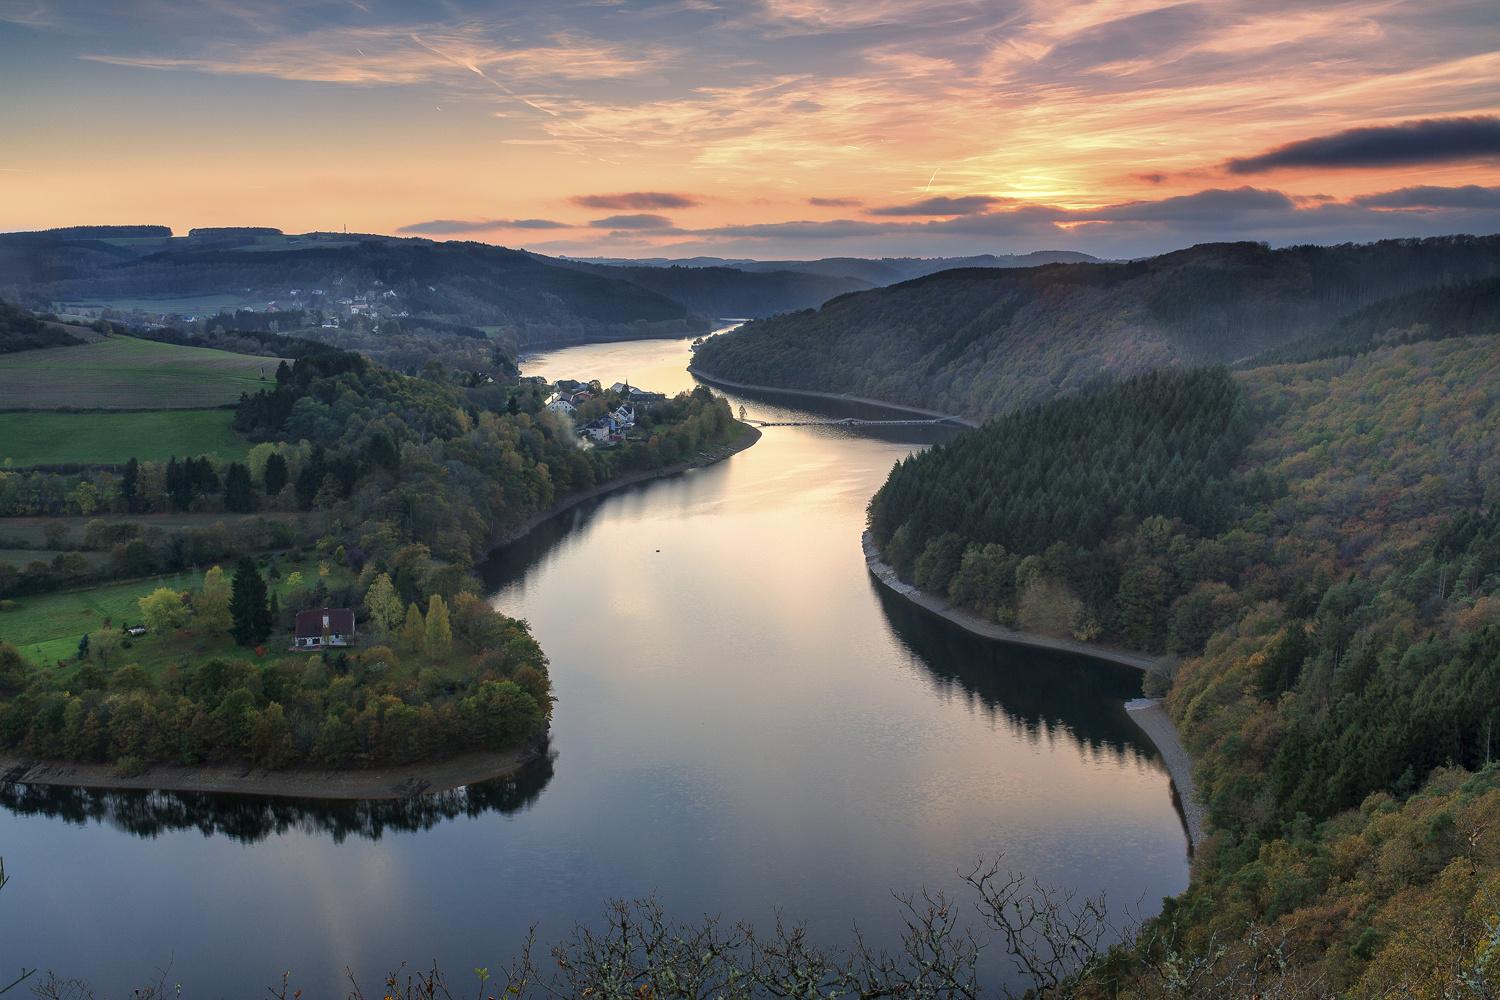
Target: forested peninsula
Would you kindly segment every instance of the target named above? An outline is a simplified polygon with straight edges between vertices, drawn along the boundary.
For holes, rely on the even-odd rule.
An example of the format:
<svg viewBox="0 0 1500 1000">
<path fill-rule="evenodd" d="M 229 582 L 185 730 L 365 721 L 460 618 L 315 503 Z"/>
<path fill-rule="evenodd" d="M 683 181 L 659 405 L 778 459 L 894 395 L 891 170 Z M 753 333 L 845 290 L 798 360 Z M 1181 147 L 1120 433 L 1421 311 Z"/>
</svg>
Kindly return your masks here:
<svg viewBox="0 0 1500 1000">
<path fill-rule="evenodd" d="M 425 791 L 512 770 L 546 733 L 553 703 L 546 658 L 525 624 L 490 609 L 472 569 L 498 542 L 582 496 L 726 455 L 755 438 L 707 388 L 643 405 L 599 448 L 581 441 L 572 420 L 547 411 L 539 384 L 502 371 L 482 376 L 430 367 L 419 377 L 399 374 L 354 353 L 289 337 L 261 337 L 291 357 L 272 361 L 275 379 L 234 407 L 233 430 L 249 447 L 238 460 L 203 456 L 141 461 L 122 453 L 119 465 L 0 470 L 0 534 L 11 524 L 42 525 L 59 556 L 0 571 L 0 760 L 7 775 L 47 782 L 104 784 L 225 790 L 225 774 L 256 769 L 240 791 L 319 795 L 315 775 L 374 768 L 373 784 L 329 777 L 327 788 Z M 78 620 L 78 635 L 47 643 L 6 642 L 41 621 Z M 628 412 L 622 395 L 596 386 L 579 394 L 581 413 Z M 427 779 L 419 764 L 461 759 L 473 762 L 474 774 Z M 202 348 L 257 339 L 230 333 L 176 338 Z M 137 582 L 153 576 L 159 583 L 147 594 Z"/>
</svg>

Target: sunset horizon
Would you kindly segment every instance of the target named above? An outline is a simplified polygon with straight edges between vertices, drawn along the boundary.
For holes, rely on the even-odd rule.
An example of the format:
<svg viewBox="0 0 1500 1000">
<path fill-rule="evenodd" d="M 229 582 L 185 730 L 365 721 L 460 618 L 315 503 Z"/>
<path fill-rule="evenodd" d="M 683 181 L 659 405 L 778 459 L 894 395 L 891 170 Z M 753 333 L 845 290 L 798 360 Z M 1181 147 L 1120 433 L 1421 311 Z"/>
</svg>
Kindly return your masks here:
<svg viewBox="0 0 1500 1000">
<path fill-rule="evenodd" d="M 1216 238 L 1323 243 L 1500 230 L 1500 64 L 1495 11 L 1479 2 L 1255 5 L 1221 0 L 1187 3 L 1108 0 L 1078 5 L 771 0 L 755 4 L 655 3 L 510 4 L 498 10 L 355 3 L 214 5 L 157 3 L 127 15 L 107 4 L 14 0 L 0 5 L 0 80 L 23 99 L 0 111 L 0 123 L 16 141 L 0 157 L 0 230 L 17 231 L 86 224 L 165 224 L 175 229 L 244 226 L 468 239 L 568 256 L 802 258 L 851 254 L 933 256 L 1063 249 L 1110 257 L 1141 256 Z"/>
</svg>

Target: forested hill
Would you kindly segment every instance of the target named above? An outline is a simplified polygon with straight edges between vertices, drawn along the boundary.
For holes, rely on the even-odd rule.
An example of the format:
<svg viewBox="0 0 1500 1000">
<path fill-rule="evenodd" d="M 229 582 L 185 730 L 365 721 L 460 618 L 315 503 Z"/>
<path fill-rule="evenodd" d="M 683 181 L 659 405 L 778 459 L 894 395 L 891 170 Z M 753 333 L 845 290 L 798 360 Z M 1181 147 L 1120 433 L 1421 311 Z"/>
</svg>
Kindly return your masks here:
<svg viewBox="0 0 1500 1000">
<path fill-rule="evenodd" d="M 620 264 L 593 264 L 561 261 L 556 263 L 612 278 L 622 278 L 680 303 L 698 315 L 717 318 L 759 318 L 818 306 L 839 295 L 872 287 L 870 282 L 844 276 L 807 273 L 791 270 L 752 270 L 733 267 L 631 266 Z"/>
<path fill-rule="evenodd" d="M 1202 245 L 1150 259 L 1125 263 L 1087 263 L 1008 270 L 948 270 L 894 286 L 840 297 L 818 309 L 758 321 L 711 340 L 696 354 L 695 369 L 749 384 L 843 392 L 978 417 L 994 415 L 1156 368 L 1186 364 L 1234 362 L 1327 331 L 1359 310 L 1424 289 L 1474 282 L 1500 275 L 1500 237 L 1461 236 L 1328 247 L 1305 246 L 1276 250 L 1252 243 Z"/>
<path fill-rule="evenodd" d="M 1391 344 L 1361 344 L 1337 357 L 1230 372 L 1222 367 L 1151 372 L 1091 393 L 1010 414 L 899 464 L 869 507 L 871 532 L 903 577 L 1004 625 L 1169 654 L 1147 681 L 1148 693 L 1163 695 L 1191 754 L 1210 826 L 1189 886 L 1123 955 L 1099 966 L 1075 997 L 1156 996 L 1140 986 L 1170 963 L 1191 984 L 1172 996 L 1242 995 L 1212 987 L 1258 967 L 1268 978 L 1265 996 L 1492 996 L 1500 946 L 1492 916 L 1500 877 L 1500 725 L 1500 332 Z"/>
<path fill-rule="evenodd" d="M 502 328 L 518 343 L 651 335 L 685 335 L 707 329 L 707 321 L 683 304 L 620 277 L 557 266 L 531 254 L 483 244 L 316 234 L 287 238 L 272 230 L 197 230 L 188 238 L 134 237 L 100 239 L 64 232 L 0 236 L 0 294 L 24 303 L 145 301 L 166 313 L 175 301 L 222 295 L 264 309 L 268 301 L 332 308 L 339 299 L 369 299 L 370 304 L 449 322 Z"/>
</svg>

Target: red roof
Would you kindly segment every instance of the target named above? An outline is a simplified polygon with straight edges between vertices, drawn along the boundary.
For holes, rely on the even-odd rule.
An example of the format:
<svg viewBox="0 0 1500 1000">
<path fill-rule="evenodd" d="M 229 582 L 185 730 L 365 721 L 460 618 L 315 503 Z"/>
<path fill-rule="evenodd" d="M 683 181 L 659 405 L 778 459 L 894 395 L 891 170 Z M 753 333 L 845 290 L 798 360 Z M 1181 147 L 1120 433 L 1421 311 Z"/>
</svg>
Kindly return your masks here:
<svg viewBox="0 0 1500 1000">
<path fill-rule="evenodd" d="M 296 616 L 295 633 L 297 638 L 306 638 L 321 637 L 324 632 L 340 635 L 353 635 L 355 627 L 355 618 L 353 610 L 348 608 L 325 609 L 300 611 Z"/>
</svg>

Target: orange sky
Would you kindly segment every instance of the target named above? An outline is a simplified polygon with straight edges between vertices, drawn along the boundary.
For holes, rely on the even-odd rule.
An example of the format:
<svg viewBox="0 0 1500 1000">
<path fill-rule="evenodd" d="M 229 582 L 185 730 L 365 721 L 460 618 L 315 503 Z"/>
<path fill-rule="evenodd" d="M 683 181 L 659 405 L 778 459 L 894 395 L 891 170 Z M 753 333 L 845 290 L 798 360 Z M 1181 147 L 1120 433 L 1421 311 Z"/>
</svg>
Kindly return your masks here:
<svg viewBox="0 0 1500 1000">
<path fill-rule="evenodd" d="M 78 224 L 263 225 L 472 238 L 554 252 L 631 256 L 712 253 L 763 257 L 1019 251 L 1063 246 L 1117 254 L 1146 252 L 1213 238 L 1258 238 L 1283 243 L 1500 228 L 1500 4 L 1451 2 L 1290 3 L 1233 0 L 955 3 L 819 0 L 446 4 L 219 2 L 94 3 L 0 0 L 0 84 L 9 98 L 0 108 L 0 230 Z"/>
</svg>

